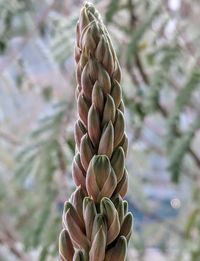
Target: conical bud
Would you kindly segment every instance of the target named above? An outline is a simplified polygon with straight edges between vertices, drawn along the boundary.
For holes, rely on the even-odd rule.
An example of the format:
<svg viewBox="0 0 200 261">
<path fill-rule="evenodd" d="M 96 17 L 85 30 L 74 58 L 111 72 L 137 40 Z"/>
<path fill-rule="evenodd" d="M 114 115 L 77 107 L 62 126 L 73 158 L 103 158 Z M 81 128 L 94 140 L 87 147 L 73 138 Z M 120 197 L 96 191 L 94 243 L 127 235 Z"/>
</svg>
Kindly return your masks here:
<svg viewBox="0 0 200 261">
<path fill-rule="evenodd" d="M 87 9 L 83 7 L 81 11 L 80 17 L 79 20 L 79 24 L 80 32 L 84 30 L 85 27 L 86 29 L 86 26 L 90 23 L 86 10 Z M 77 42 L 79 42 L 78 40 Z"/>
<path fill-rule="evenodd" d="M 112 156 L 113 150 L 114 135 L 114 131 L 113 126 L 111 120 L 105 128 L 104 131 L 100 140 L 98 152 L 98 154 L 103 155 L 105 155 L 109 157 L 110 158 Z"/>
<path fill-rule="evenodd" d="M 64 206 L 63 217 L 63 221 L 67 229 L 68 224 L 67 226 L 67 221 L 66 219 L 68 213 L 68 216 L 74 217 L 74 219 L 75 221 L 82 231 L 84 231 L 84 223 L 82 219 L 78 214 L 74 206 L 69 202 L 65 202 Z"/>
<path fill-rule="evenodd" d="M 112 99 L 111 95 L 107 94 L 106 98 L 106 102 L 104 108 L 103 114 L 102 125 L 103 126 L 111 121 L 112 122 L 114 122 L 115 116 L 115 112 L 116 110 L 113 98 Z"/>
<path fill-rule="evenodd" d="M 91 80 L 89 76 L 89 67 L 88 63 L 87 63 L 82 72 L 81 77 L 81 84 L 84 96 L 89 100 L 91 99 L 92 89 L 93 91 L 93 85 Z M 81 67 L 83 66 L 83 62 L 81 60 Z"/>
<path fill-rule="evenodd" d="M 79 94 L 78 99 L 78 110 L 80 118 L 85 127 L 87 127 L 87 117 L 89 109 L 89 107 L 86 100 L 82 94 Z"/>
<path fill-rule="evenodd" d="M 114 101 L 116 109 L 117 108 L 118 108 L 121 102 L 122 95 L 121 92 L 121 88 L 118 81 L 116 80 L 115 79 L 112 86 L 111 95 Z"/>
<path fill-rule="evenodd" d="M 96 60 L 92 58 L 88 61 L 89 73 L 90 77 L 93 84 L 98 80 L 99 66 Z"/>
<path fill-rule="evenodd" d="M 93 228 L 94 220 L 97 214 L 96 208 L 94 202 L 91 198 L 87 197 L 85 197 L 83 204 L 83 215 L 85 224 L 86 234 L 88 239 L 91 240 L 91 237 Z"/>
<path fill-rule="evenodd" d="M 99 155 L 93 157 L 88 168 L 87 174 L 86 177 L 86 186 L 88 194 L 92 197 L 95 202 L 100 202 L 100 200 L 104 197 L 111 197 L 115 189 L 117 184 L 117 180 L 114 172 L 112 168 L 111 167 L 110 162 L 107 156 L 103 155 Z"/>
<path fill-rule="evenodd" d="M 69 203 L 67 204 L 68 208 L 66 213 L 64 216 L 64 222 L 63 222 L 66 226 L 66 228 L 68 231 L 71 239 L 81 248 L 85 248 L 89 246 L 89 241 L 86 236 L 84 232 L 83 227 L 82 221 L 78 218 L 77 214 L 74 210 L 73 206 Z"/>
<path fill-rule="evenodd" d="M 117 179 L 118 183 L 122 178 L 124 173 L 125 157 L 124 152 L 122 148 L 123 147 L 118 147 L 114 152 L 111 159 L 111 164 L 115 172 Z"/>
<path fill-rule="evenodd" d="M 106 41 L 106 49 L 104 54 L 102 63 L 103 65 L 107 70 L 109 74 L 109 75 L 113 75 L 112 74 L 114 70 L 114 60 L 110 46 L 107 40 Z"/>
<path fill-rule="evenodd" d="M 106 42 L 104 34 L 100 39 L 96 49 L 95 55 L 98 61 L 98 62 L 102 63 L 103 61 L 104 54 L 106 51 Z"/>
<path fill-rule="evenodd" d="M 78 147 L 78 149 L 80 149 L 80 145 L 81 139 L 86 133 L 86 130 L 84 126 L 80 120 L 79 120 L 76 122 L 74 136 L 75 134 L 75 142 Z"/>
<path fill-rule="evenodd" d="M 128 176 L 127 171 L 128 170 L 124 169 L 124 173 L 122 178 L 119 183 L 118 183 L 116 188 L 115 193 L 119 193 L 121 197 L 124 197 L 126 195 L 128 188 Z"/>
<path fill-rule="evenodd" d="M 103 110 L 104 104 L 104 96 L 102 90 L 102 89 L 99 84 L 98 81 L 96 81 L 93 88 L 92 95 L 92 102 L 97 109 L 100 115 L 101 115 Z"/>
<path fill-rule="evenodd" d="M 101 212 L 105 217 L 106 217 L 108 229 L 107 236 L 107 244 L 109 244 L 118 236 L 120 229 L 120 225 L 118 213 L 114 205 L 110 199 L 108 198 L 103 198 L 101 201 L 101 206 L 100 204 Z"/>
<path fill-rule="evenodd" d="M 81 39 L 81 47 L 88 55 L 89 53 L 93 54 L 93 52 L 94 52 L 96 48 L 96 44 L 94 39 L 92 35 L 92 27 L 90 26 L 91 27 L 86 27 L 85 29 L 85 33 L 84 33 L 82 38 Z"/>
<path fill-rule="evenodd" d="M 128 148 L 128 139 L 126 134 L 124 134 L 122 140 L 119 145 L 119 147 L 120 145 L 123 149 L 126 157 L 127 154 Z"/>
<path fill-rule="evenodd" d="M 125 216 L 128 212 L 128 202 L 125 200 L 123 200 L 124 214 Z"/>
<path fill-rule="evenodd" d="M 68 230 L 63 229 L 61 233 L 60 232 L 59 241 L 59 253 L 62 261 L 71 261 L 73 260 L 74 250 L 73 245 L 71 241 L 70 237 L 67 231 Z"/>
<path fill-rule="evenodd" d="M 113 78 L 116 79 L 119 83 L 121 80 L 121 71 L 120 66 L 118 60 L 116 62 L 116 68 L 113 74 Z"/>
<path fill-rule="evenodd" d="M 103 216 L 99 214 L 100 215 L 97 215 L 94 221 L 92 236 L 92 245 L 89 253 L 90 261 L 100 261 L 104 260 L 105 255 L 106 243 L 106 227 L 105 222 Z"/>
<path fill-rule="evenodd" d="M 119 194 L 116 194 L 112 200 L 118 213 L 120 225 L 122 224 L 124 217 L 124 202 Z"/>
<path fill-rule="evenodd" d="M 111 82 L 110 77 L 106 70 L 102 67 L 104 66 L 99 65 L 98 74 L 98 81 L 103 91 L 103 92 L 105 95 L 110 93 L 111 89 Z"/>
<path fill-rule="evenodd" d="M 76 192 L 73 192 L 69 200 L 69 201 L 74 207 L 75 208 L 80 219 L 83 220 L 83 208 L 82 208 L 84 197 L 85 199 L 85 194 L 80 186 L 74 191 Z"/>
<path fill-rule="evenodd" d="M 86 134 L 82 137 L 80 147 L 80 158 L 82 165 L 85 170 L 87 170 L 89 165 L 90 161 L 92 158 L 94 154 L 94 150 L 91 142 L 87 134 Z"/>
<path fill-rule="evenodd" d="M 125 237 L 126 237 L 127 241 L 128 242 L 132 233 L 132 229 L 133 217 L 131 213 L 129 212 L 124 218 L 123 222 L 121 227 L 120 234 L 121 235 Z"/>
<path fill-rule="evenodd" d="M 85 93 L 86 99 L 89 98 L 90 100 L 89 94 L 87 98 L 87 94 L 84 92 L 86 90 L 86 93 L 87 91 L 85 88 L 85 86 L 83 86 L 83 80 L 82 82 L 83 74 L 83 68 L 84 70 L 86 66 L 87 69 L 88 61 L 88 57 L 89 56 L 85 55 L 85 53 L 82 53 L 81 57 L 80 55 L 80 60 L 81 76 L 81 89 L 83 92 L 84 95 Z M 85 85 L 87 84 L 90 86 L 86 87 L 87 88 L 91 87 L 90 82 L 90 81 L 86 82 L 85 81 Z M 87 77 L 88 79 L 89 81 L 89 77 Z"/>
<path fill-rule="evenodd" d="M 115 122 L 114 123 L 114 131 L 115 129 L 114 138 L 114 147 L 116 147 L 122 140 L 124 133 L 125 124 L 124 123 L 124 117 L 121 111 L 117 109 Z"/>
<path fill-rule="evenodd" d="M 93 241 L 95 236 L 98 232 L 101 227 L 104 232 L 106 236 L 107 232 L 107 225 L 105 216 L 102 214 L 96 214 L 93 224 L 92 232 L 91 236 L 91 240 Z"/>
<path fill-rule="evenodd" d="M 124 261 L 127 255 L 127 242 L 125 237 L 121 236 L 120 236 L 116 243 L 115 247 L 111 248 L 106 254 L 106 256 L 104 260 L 105 261 L 115 261 L 113 260 L 120 261 Z"/>
<path fill-rule="evenodd" d="M 95 147 L 96 144 L 98 144 L 100 137 L 101 133 L 100 132 L 100 119 L 99 114 L 97 110 L 94 105 L 92 105 L 89 110 L 88 117 L 88 132 L 90 139 Z"/>
<path fill-rule="evenodd" d="M 72 176 L 74 181 L 77 186 L 81 186 L 83 189 L 85 186 L 85 178 L 86 174 L 84 169 L 83 168 L 80 158 L 80 154 L 78 153 L 74 158 L 72 170 Z"/>
</svg>

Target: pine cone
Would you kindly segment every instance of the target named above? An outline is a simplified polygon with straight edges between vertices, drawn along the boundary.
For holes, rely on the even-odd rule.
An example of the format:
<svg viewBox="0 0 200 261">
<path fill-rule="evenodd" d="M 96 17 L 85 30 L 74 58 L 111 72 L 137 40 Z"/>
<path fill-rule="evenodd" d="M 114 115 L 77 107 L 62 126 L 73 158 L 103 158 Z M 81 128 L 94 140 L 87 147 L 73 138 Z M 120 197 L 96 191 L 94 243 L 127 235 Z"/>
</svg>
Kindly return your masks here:
<svg viewBox="0 0 200 261">
<path fill-rule="evenodd" d="M 127 243 L 131 235 L 132 227 L 132 216 L 128 209 L 127 202 L 122 199 L 125 195 L 127 191 L 128 179 L 126 170 L 124 164 L 128 143 L 127 137 L 124 131 L 124 108 L 120 86 L 121 72 L 117 58 L 108 33 L 103 23 L 99 14 L 95 9 L 93 5 L 89 3 L 85 3 L 80 15 L 79 21 L 77 25 L 75 54 L 77 79 L 78 86 L 76 92 L 78 108 L 78 119 L 75 126 L 75 140 L 77 149 L 77 153 L 74 158 L 72 175 L 77 188 L 69 200 L 65 204 L 63 214 L 63 230 L 60 235 L 59 246 L 60 258 L 64 261 L 125 261 L 127 253 Z"/>
</svg>

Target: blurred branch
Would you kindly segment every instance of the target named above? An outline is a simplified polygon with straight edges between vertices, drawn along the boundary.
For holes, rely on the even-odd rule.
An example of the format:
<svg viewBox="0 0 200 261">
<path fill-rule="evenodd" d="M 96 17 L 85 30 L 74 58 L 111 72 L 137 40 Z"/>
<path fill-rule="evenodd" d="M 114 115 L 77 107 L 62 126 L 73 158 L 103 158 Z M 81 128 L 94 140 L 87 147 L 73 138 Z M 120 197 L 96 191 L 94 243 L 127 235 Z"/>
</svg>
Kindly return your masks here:
<svg viewBox="0 0 200 261">
<path fill-rule="evenodd" d="M 183 44 L 180 47 L 188 53 L 190 57 L 194 60 L 194 62 L 197 66 L 198 68 L 200 64 L 200 58 L 197 53 L 194 52 L 194 50 L 193 46 L 190 45 L 192 44 L 188 44 L 187 41 L 180 30 L 179 29 L 177 25 L 175 30 L 176 32 L 176 33 L 179 37 L 179 38 Z M 167 14 L 171 20 L 174 19 L 174 18 L 167 5 L 167 1 L 162 1 L 163 3 L 162 7 L 163 6 Z M 182 4 L 184 4 L 183 2 Z"/>
<path fill-rule="evenodd" d="M 136 68 L 137 66 L 139 73 L 140 71 L 140 75 L 141 75 L 143 80 L 148 87 L 150 84 L 149 79 L 141 61 L 140 56 L 138 52 L 136 52 L 135 55 L 135 60 Z M 134 4 L 132 0 L 128 0 L 128 2 L 129 8 L 128 8 L 130 12 L 130 24 L 131 28 L 136 28 L 137 24 L 139 21 L 139 20 L 136 14 L 135 13 L 135 8 Z"/>
<path fill-rule="evenodd" d="M 0 130 L 0 138 L 3 139 L 9 143 L 11 143 L 13 145 L 18 145 L 21 143 L 19 141 L 14 138 L 14 137 L 9 134 L 4 132 L 5 131 Z"/>
<path fill-rule="evenodd" d="M 11 232 L 6 228 L 5 229 L 5 224 L 3 225 L 4 229 L 1 230 L 0 237 L 0 244 L 4 245 L 9 248 L 10 252 L 16 257 L 20 259 L 22 261 L 27 261 L 27 259 L 23 253 L 16 247 L 16 239 L 13 238 L 15 237 L 13 237 Z"/>
<path fill-rule="evenodd" d="M 135 60 L 135 64 L 139 71 L 142 78 L 142 79 L 147 86 L 150 86 L 150 80 L 148 75 L 146 71 L 140 58 L 139 53 L 136 53 L 134 58 Z M 132 1 L 133 0 L 129 0 L 128 2 L 129 4 L 130 20 L 130 25 L 131 29 L 136 27 L 136 22 L 137 24 L 138 19 L 135 13 L 134 5 Z M 198 167 L 200 167 L 200 160 L 199 156 L 195 153 L 191 147 L 189 149 L 190 156 L 191 155 Z M 164 118 L 168 118 L 169 117 L 169 113 L 166 108 L 164 108 L 159 102 L 158 107 L 158 109 Z M 131 66 L 129 66 L 128 71 L 129 74 L 134 83 L 135 84 L 139 86 L 140 85 L 136 75 L 132 73 Z M 182 135 L 180 131 L 179 133 L 177 130 L 176 135 L 178 137 L 180 137 Z"/>
<path fill-rule="evenodd" d="M 58 150 L 58 154 L 59 166 L 60 171 L 63 177 L 65 177 L 66 173 L 66 163 L 64 153 L 62 147 L 62 143 L 65 142 L 65 137 L 66 133 L 65 133 L 67 126 L 71 119 L 70 118 L 67 112 L 68 112 L 68 107 L 61 123 L 59 135 L 58 139 L 59 141 L 60 146 Z"/>
<path fill-rule="evenodd" d="M 35 25 L 34 29 L 29 31 L 27 35 L 25 35 L 25 36 L 21 43 L 20 48 L 21 50 L 25 47 L 35 34 L 38 28 L 39 27 L 41 26 L 47 17 L 49 13 L 52 9 L 55 4 L 55 1 L 53 0 L 52 2 L 47 8 L 41 15 L 35 24 Z M 3 74 L 7 68 L 8 67 L 13 63 L 11 62 L 15 62 L 18 57 L 20 51 L 16 50 L 12 52 L 10 52 L 10 56 L 6 61 L 5 63 L 0 66 L 0 73 Z"/>
<path fill-rule="evenodd" d="M 195 171 L 191 172 L 189 168 L 188 169 L 186 165 L 185 171 L 183 171 L 184 175 L 188 177 L 194 181 L 195 182 L 199 182 L 200 178 L 199 174 L 196 172 Z M 159 155 L 163 155 L 164 153 L 163 149 L 150 142 L 149 140 L 144 137 L 143 138 L 148 145 L 148 147 L 149 149 L 154 151 Z M 163 135 L 154 129 L 156 128 L 151 127 L 153 126 L 147 122 L 145 122 L 146 127 L 150 130 L 154 132 L 159 136 Z M 193 151 L 189 149 L 189 150 L 191 154 L 194 153 Z M 195 159 L 196 155 L 196 154 L 194 154 L 193 156 Z M 196 160 L 198 161 L 198 157 Z"/>
<path fill-rule="evenodd" d="M 145 71 L 142 63 L 140 57 L 138 53 L 136 53 L 135 58 L 135 62 L 138 69 L 141 75 L 143 80 L 148 87 L 150 84 L 149 79 L 147 75 L 146 71 Z"/>
<path fill-rule="evenodd" d="M 139 80 L 137 79 L 137 75 L 135 73 L 132 69 L 132 67 L 130 63 L 127 63 L 126 66 L 126 68 L 128 72 L 131 79 L 136 86 L 139 86 L 140 84 Z"/>
<path fill-rule="evenodd" d="M 190 146 L 189 151 L 189 152 L 192 157 L 196 163 L 199 168 L 200 168 L 200 159 L 198 155 L 197 157 L 197 155 L 191 148 Z"/>
</svg>

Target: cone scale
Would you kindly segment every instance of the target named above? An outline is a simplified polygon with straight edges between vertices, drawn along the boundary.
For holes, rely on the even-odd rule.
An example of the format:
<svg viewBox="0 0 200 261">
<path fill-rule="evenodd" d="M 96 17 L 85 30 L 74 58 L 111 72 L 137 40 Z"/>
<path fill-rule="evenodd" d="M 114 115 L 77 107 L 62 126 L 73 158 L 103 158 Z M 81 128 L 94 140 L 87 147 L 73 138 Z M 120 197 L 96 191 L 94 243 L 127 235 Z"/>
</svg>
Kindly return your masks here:
<svg viewBox="0 0 200 261">
<path fill-rule="evenodd" d="M 127 191 L 128 181 L 128 177 L 124 162 L 127 153 L 128 141 L 124 130 L 125 126 L 124 121 L 124 107 L 123 103 L 120 83 L 121 77 L 121 72 L 117 58 L 109 35 L 98 12 L 91 3 L 85 3 L 81 11 L 78 23 L 77 23 L 75 52 L 77 87 L 76 90 L 78 119 L 75 125 L 75 140 L 77 152 L 73 161 L 72 175 L 77 188 L 65 204 L 62 217 L 63 229 L 59 238 L 59 250 L 60 260 L 65 261 L 125 261 L 127 256 L 127 245 L 131 235 L 132 227 L 132 215 L 127 209 L 127 203 L 123 198 Z"/>
</svg>

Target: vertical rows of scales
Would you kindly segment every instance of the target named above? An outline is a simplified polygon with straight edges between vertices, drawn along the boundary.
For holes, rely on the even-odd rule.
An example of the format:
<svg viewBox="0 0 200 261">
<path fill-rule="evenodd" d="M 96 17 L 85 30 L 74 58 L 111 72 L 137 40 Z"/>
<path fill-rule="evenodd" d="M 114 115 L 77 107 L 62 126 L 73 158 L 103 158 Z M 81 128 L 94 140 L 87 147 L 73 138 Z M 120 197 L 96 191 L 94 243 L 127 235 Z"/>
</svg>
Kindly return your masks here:
<svg viewBox="0 0 200 261">
<path fill-rule="evenodd" d="M 130 237 L 132 229 L 132 215 L 128 211 L 127 202 L 123 200 L 127 190 L 127 172 L 124 165 L 128 142 L 127 137 L 124 131 L 124 108 L 121 96 L 121 90 L 120 83 L 121 74 L 118 62 L 109 36 L 103 24 L 99 14 L 95 9 L 93 5 L 86 3 L 82 9 L 79 21 L 77 25 L 77 35 L 75 53 L 75 57 L 77 65 L 77 94 L 78 112 L 79 118 L 76 123 L 75 130 L 75 140 L 77 148 L 77 153 L 74 158 L 73 167 L 73 178 L 77 188 L 69 200 L 65 204 L 63 214 L 63 230 L 60 235 L 59 242 L 59 247 L 60 257 L 62 261 L 124 261 L 126 257 L 127 243 Z"/>
</svg>

